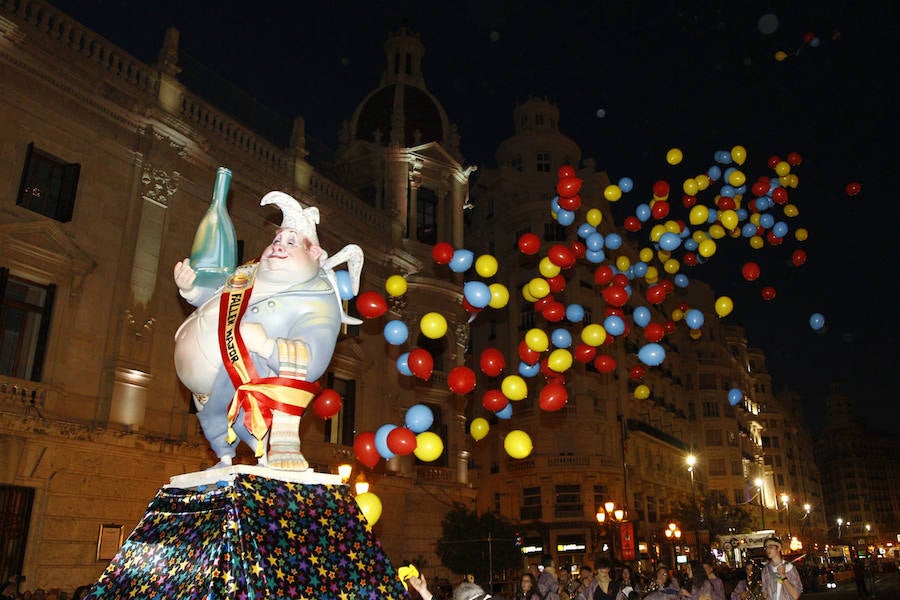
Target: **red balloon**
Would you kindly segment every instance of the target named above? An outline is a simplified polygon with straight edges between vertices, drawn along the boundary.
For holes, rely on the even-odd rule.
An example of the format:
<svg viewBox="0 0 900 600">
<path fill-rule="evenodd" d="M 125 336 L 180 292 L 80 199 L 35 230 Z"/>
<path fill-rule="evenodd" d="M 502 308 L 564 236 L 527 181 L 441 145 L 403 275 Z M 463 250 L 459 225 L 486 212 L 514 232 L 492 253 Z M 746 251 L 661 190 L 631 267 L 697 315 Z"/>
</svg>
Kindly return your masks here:
<svg viewBox="0 0 900 600">
<path fill-rule="evenodd" d="M 612 306 L 620 307 L 625 305 L 629 296 L 627 291 L 625 288 L 616 286 L 610 286 L 602 289 L 602 294 L 607 303 Z"/>
<path fill-rule="evenodd" d="M 490 347 L 482 351 L 480 359 L 480 367 L 483 373 L 491 377 L 498 377 L 505 367 L 505 359 L 502 353 L 498 349 Z"/>
<path fill-rule="evenodd" d="M 577 195 L 581 188 L 583 182 L 580 178 L 573 176 L 568 177 L 564 177 L 559 180 L 556 187 L 557 192 L 559 195 L 560 199 L 571 198 Z"/>
<path fill-rule="evenodd" d="M 576 257 L 576 259 L 583 259 L 586 255 L 586 246 L 581 242 L 577 241 L 573 241 L 570 246 L 573 253 Z"/>
<path fill-rule="evenodd" d="M 482 397 L 482 404 L 484 408 L 492 412 L 496 412 L 504 409 L 510 401 L 499 389 L 492 389 L 485 392 Z"/>
<path fill-rule="evenodd" d="M 564 407 L 568 399 L 568 393 L 564 386 L 559 383 L 550 383 L 541 390 L 539 398 L 539 405 L 543 411 L 555 411 Z"/>
<path fill-rule="evenodd" d="M 663 180 L 659 180 L 654 183 L 652 190 L 655 197 L 660 198 L 664 198 L 668 196 L 670 188 L 668 183 Z"/>
<path fill-rule="evenodd" d="M 563 269 L 571 268 L 575 262 L 575 256 L 568 247 L 562 244 L 555 244 L 548 249 L 548 257 L 552 263 Z"/>
<path fill-rule="evenodd" d="M 783 242 L 783 238 L 775 236 L 773 232 L 769 231 L 766 236 L 766 239 L 769 244 L 773 246 L 779 246 Z"/>
<path fill-rule="evenodd" d="M 651 212 L 653 217 L 658 220 L 662 220 L 669 214 L 670 210 L 670 204 L 666 201 L 656 201 L 651 208 Z"/>
<path fill-rule="evenodd" d="M 561 322 L 565 317 L 565 306 L 559 302 L 551 302 L 541 313 L 546 320 L 552 323 Z"/>
<path fill-rule="evenodd" d="M 432 373 L 434 365 L 433 358 L 427 350 L 420 348 L 416 348 L 410 351 L 408 358 L 408 365 L 411 372 L 417 377 L 424 380 L 429 379 Z"/>
<path fill-rule="evenodd" d="M 627 276 L 623 273 L 619 273 L 614 275 L 612 279 L 611 284 L 618 287 L 625 288 L 629 285 L 629 281 Z"/>
<path fill-rule="evenodd" d="M 342 407 L 342 400 L 340 395 L 333 389 L 323 389 L 313 402 L 313 410 L 321 419 L 328 419 L 338 414 Z"/>
<path fill-rule="evenodd" d="M 648 288 L 645 295 L 648 302 L 652 304 L 658 304 L 662 303 L 665 299 L 666 295 L 666 289 L 662 285 L 656 284 L 658 285 L 653 285 Z"/>
<path fill-rule="evenodd" d="M 855 196 L 860 193 L 861 189 L 861 184 L 857 182 L 851 182 L 846 185 L 846 194 L 849 196 Z"/>
<path fill-rule="evenodd" d="M 804 34 L 803 39 L 804 43 L 809 44 L 815 37 L 814 33 L 812 32 L 806 32 L 808 33 Z"/>
<path fill-rule="evenodd" d="M 621 307 L 607 306 L 604 309 L 604 319 L 610 316 L 618 316 L 624 320 L 625 316 L 624 312 Z"/>
<path fill-rule="evenodd" d="M 642 225 L 640 220 L 636 217 L 632 215 L 627 217 L 624 222 L 624 226 L 627 231 L 632 232 L 637 232 L 641 230 Z"/>
<path fill-rule="evenodd" d="M 370 468 L 373 468 L 377 464 L 381 457 L 376 447 L 374 432 L 360 432 L 355 439 L 353 446 L 355 455 L 360 462 Z"/>
<path fill-rule="evenodd" d="M 560 207 L 566 210 L 572 211 L 576 211 L 580 208 L 582 204 L 582 200 L 580 196 L 576 194 L 575 196 L 567 198 L 565 197 L 559 197 L 557 202 Z"/>
<path fill-rule="evenodd" d="M 633 380 L 640 380 L 644 378 L 646 374 L 646 368 L 642 365 L 634 365 L 629 371 L 629 378 Z"/>
<path fill-rule="evenodd" d="M 764 286 L 761 291 L 761 295 L 764 300 L 770 300 L 774 299 L 776 295 L 776 291 L 774 287 L 768 286 Z"/>
<path fill-rule="evenodd" d="M 768 158 L 767 163 L 768 166 L 773 169 L 781 162 L 781 158 L 777 155 L 773 155 Z"/>
<path fill-rule="evenodd" d="M 674 290 L 674 284 L 671 280 L 667 279 L 659 279 L 659 285 L 663 287 L 667 295 L 672 293 Z"/>
<path fill-rule="evenodd" d="M 576 177 L 576 171 L 574 167 L 570 165 L 564 165 L 558 169 L 557 176 L 559 180 L 568 177 Z"/>
<path fill-rule="evenodd" d="M 473 390 L 476 384 L 476 376 L 473 370 L 465 366 L 456 366 L 448 375 L 448 387 L 451 392 L 459 395 L 463 395 L 467 394 Z"/>
<path fill-rule="evenodd" d="M 654 343 L 662 340 L 666 333 L 664 326 L 658 323 L 650 322 L 644 329 L 644 335 L 647 340 Z"/>
<path fill-rule="evenodd" d="M 406 427 L 396 427 L 390 431 L 387 436 L 387 445 L 391 452 L 401 456 L 410 454 L 415 450 L 417 445 L 416 434 Z"/>
<path fill-rule="evenodd" d="M 683 263 L 688 266 L 695 266 L 699 263 L 696 254 L 689 251 L 684 253 L 682 260 Z"/>
<path fill-rule="evenodd" d="M 757 181 L 752 185 L 751 190 L 754 195 L 758 197 L 765 196 L 769 190 L 769 182 Z"/>
<path fill-rule="evenodd" d="M 564 277 L 560 274 L 557 275 L 546 279 L 547 280 L 551 293 L 560 293 L 565 290 L 566 285 L 566 281 Z"/>
<path fill-rule="evenodd" d="M 690 209 L 696 204 L 697 200 L 696 196 L 686 194 L 682 196 L 682 203 L 684 207 Z"/>
<path fill-rule="evenodd" d="M 465 311 L 472 314 L 478 314 L 483 309 L 475 307 L 470 304 L 466 298 L 462 298 L 462 305 Z"/>
<path fill-rule="evenodd" d="M 540 370 L 542 375 L 549 378 L 554 376 L 558 373 L 549 367 L 548 357 L 543 357 L 540 362 Z"/>
<path fill-rule="evenodd" d="M 540 358 L 540 353 L 530 348 L 525 340 L 522 340 L 519 344 L 518 349 L 519 359 L 523 362 L 529 365 L 535 364 Z"/>
<path fill-rule="evenodd" d="M 454 249 L 452 245 L 446 242 L 437 242 L 432 249 L 432 256 L 436 264 L 447 264 L 452 260 L 454 253 Z"/>
<path fill-rule="evenodd" d="M 356 300 L 357 311 L 362 317 L 371 319 L 379 317 L 387 311 L 387 304 L 385 298 L 380 294 L 374 291 L 367 291 L 360 294 Z"/>
<path fill-rule="evenodd" d="M 552 303 L 556 301 L 555 297 L 551 294 L 548 295 L 541 298 L 534 302 L 534 310 L 537 312 L 541 312 L 545 309 Z"/>
<path fill-rule="evenodd" d="M 792 253 L 791 262 L 796 266 L 801 266 L 805 263 L 807 259 L 807 255 L 805 251 L 801 249 L 797 249 Z"/>
<path fill-rule="evenodd" d="M 528 255 L 533 255 L 538 253 L 540 249 L 540 239 L 536 234 L 528 232 L 522 235 L 518 241 L 518 247 L 521 253 Z"/>
<path fill-rule="evenodd" d="M 663 324 L 664 330 L 667 335 L 672 333 L 676 331 L 676 326 L 675 322 L 671 320 L 668 320 Z"/>
<path fill-rule="evenodd" d="M 726 210 L 733 210 L 737 207 L 734 199 L 726 196 L 720 196 L 716 202 L 718 209 L 723 211 Z"/>
<path fill-rule="evenodd" d="M 616 366 L 616 362 L 614 358 L 606 354 L 596 355 L 593 364 L 597 371 L 603 373 L 609 373 L 615 370 Z"/>
<path fill-rule="evenodd" d="M 581 363 L 586 364 L 592 361 L 596 355 L 596 348 L 583 342 L 581 342 L 575 346 L 572 353 L 574 359 Z"/>
<path fill-rule="evenodd" d="M 802 156 L 796 152 L 792 152 L 787 155 L 787 161 L 790 165 L 795 166 L 799 166 L 802 162 Z"/>
<path fill-rule="evenodd" d="M 772 199 L 778 204 L 783 205 L 787 203 L 788 199 L 788 194 L 787 190 L 783 187 L 778 187 L 772 190 Z"/>
<path fill-rule="evenodd" d="M 761 271 L 759 265 L 756 263 L 751 261 L 744 264 L 741 271 L 744 279 L 748 281 L 753 281 L 757 279 L 760 275 Z"/>
<path fill-rule="evenodd" d="M 604 285 L 610 283 L 613 278 L 614 274 L 613 270 L 609 265 L 604 265 L 599 267 L 595 270 L 594 277 L 594 283 L 597 285 Z"/>
</svg>

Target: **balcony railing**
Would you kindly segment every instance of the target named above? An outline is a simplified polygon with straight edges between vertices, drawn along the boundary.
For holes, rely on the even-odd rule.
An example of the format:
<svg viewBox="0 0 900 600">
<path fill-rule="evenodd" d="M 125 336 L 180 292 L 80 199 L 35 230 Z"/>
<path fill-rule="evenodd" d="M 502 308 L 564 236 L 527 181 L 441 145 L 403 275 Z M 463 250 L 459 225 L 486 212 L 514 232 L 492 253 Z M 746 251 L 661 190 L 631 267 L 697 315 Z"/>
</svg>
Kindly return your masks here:
<svg viewBox="0 0 900 600">
<path fill-rule="evenodd" d="M 32 410 L 43 411 L 48 398 L 56 394 L 56 390 L 51 386 L 44 384 L 0 375 L 0 410 L 15 412 L 26 412 Z"/>
</svg>

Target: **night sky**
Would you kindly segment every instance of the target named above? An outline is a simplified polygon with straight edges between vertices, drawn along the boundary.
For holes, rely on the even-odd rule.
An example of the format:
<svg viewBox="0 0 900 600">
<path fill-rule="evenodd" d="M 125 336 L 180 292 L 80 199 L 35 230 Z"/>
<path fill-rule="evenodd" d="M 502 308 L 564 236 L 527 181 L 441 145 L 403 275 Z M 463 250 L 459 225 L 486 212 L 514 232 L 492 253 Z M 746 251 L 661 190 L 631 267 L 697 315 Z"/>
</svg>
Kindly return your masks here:
<svg viewBox="0 0 900 600">
<path fill-rule="evenodd" d="M 228 81 L 243 91 L 239 99 L 269 107 L 273 122 L 286 122 L 285 138 L 293 116 L 304 116 L 314 160 L 337 146 L 338 129 L 365 96 L 377 86 L 385 65 L 383 45 L 388 33 L 405 24 L 421 35 L 426 50 L 423 67 L 426 84 L 459 127 L 466 164 L 493 167 L 496 146 L 513 133 L 512 112 L 515 104 L 535 94 L 559 104 L 561 128 L 615 181 L 628 175 L 636 188 L 613 206 L 619 222 L 651 198 L 652 183 L 661 178 L 671 183 L 674 216 L 684 179 L 708 171 L 716 151 L 745 146 L 750 157 L 742 168 L 749 181 L 774 174 L 766 163 L 769 156 L 799 152 L 804 161 L 794 170 L 801 182 L 789 195 L 801 214 L 788 224 L 809 229 L 810 237 L 802 246 L 789 235 L 782 246 L 751 250 L 744 240 L 724 240 L 709 263 L 683 272 L 710 282 L 718 294 L 732 296 L 736 309 L 727 318 L 746 327 L 751 344 L 764 349 L 778 390 L 785 385 L 803 395 L 811 429 L 821 429 L 825 390 L 832 380 L 842 380 L 866 426 L 897 432 L 898 317 L 896 307 L 898 193 L 896 159 L 898 144 L 898 10 L 894 2 L 690 2 L 690 8 L 675 8 L 668 2 L 425 2 L 409 3 L 60 0 L 52 3 L 145 62 L 154 63 L 167 26 L 180 28 L 183 79 Z M 750 258 L 761 265 L 763 275 L 752 284 L 741 277 L 740 266 Z M 802 269 L 790 265 L 790 252 L 803 246 L 809 257 Z M 686 157 L 679 166 L 666 164 L 666 150 L 679 147 Z M 813 312 L 825 315 L 826 327 L 813 332 L 808 319 Z M 775 286 L 778 297 L 768 303 L 759 296 L 762 285 Z M 860 194 L 849 197 L 844 189 L 851 181 L 861 184 Z M 712 205 L 712 186 L 699 201 Z M 224 108 L 230 101 L 207 98 Z M 777 50 L 789 55 L 777 62 Z"/>
</svg>

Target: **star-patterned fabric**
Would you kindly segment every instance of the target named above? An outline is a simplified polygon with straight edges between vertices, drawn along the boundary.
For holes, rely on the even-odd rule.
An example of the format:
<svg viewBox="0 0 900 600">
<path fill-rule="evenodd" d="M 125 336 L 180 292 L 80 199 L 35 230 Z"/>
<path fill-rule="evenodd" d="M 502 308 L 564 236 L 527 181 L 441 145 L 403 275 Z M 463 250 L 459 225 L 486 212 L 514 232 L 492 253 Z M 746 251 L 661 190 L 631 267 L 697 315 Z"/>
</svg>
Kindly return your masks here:
<svg viewBox="0 0 900 600">
<path fill-rule="evenodd" d="M 92 599 L 233 599 L 237 600 L 286 598 L 351 600 L 404 599 L 405 589 L 346 485 L 317 485 L 294 483 L 251 475 L 237 475 L 234 482 L 203 490 L 164 488 L 157 493 L 145 515 L 86 597 Z"/>
</svg>

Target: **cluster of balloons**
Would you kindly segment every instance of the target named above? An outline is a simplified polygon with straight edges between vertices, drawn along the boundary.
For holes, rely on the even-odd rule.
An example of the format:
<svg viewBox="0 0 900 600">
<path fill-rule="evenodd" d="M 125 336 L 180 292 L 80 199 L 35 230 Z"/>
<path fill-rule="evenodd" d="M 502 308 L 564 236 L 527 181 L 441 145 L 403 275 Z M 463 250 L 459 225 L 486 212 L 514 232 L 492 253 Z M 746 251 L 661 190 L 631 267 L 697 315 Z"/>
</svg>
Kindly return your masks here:
<svg viewBox="0 0 900 600">
<path fill-rule="evenodd" d="M 370 468 L 374 468 L 380 459 L 389 460 L 395 456 L 402 456 L 412 454 L 424 462 L 432 462 L 440 457 L 444 449 L 443 442 L 438 434 L 428 431 L 435 420 L 431 408 L 424 404 L 416 404 L 407 409 L 404 418 L 404 425 L 384 424 L 374 432 L 362 432 L 354 439 L 354 453 L 359 461 Z"/>
<path fill-rule="evenodd" d="M 820 46 L 822 40 L 811 31 L 805 33 L 799 46 L 791 52 L 786 52 L 782 50 L 777 51 L 774 56 L 776 61 L 781 62 L 790 57 L 798 56 L 805 47 L 816 48 Z M 836 31 L 832 33 L 831 39 L 834 41 L 840 39 L 840 32 Z M 765 16 L 760 19 L 760 24 Z M 777 27 L 777 17 L 776 19 L 776 29 Z"/>
</svg>

